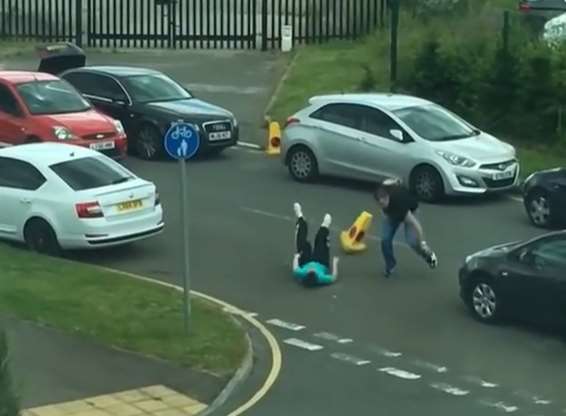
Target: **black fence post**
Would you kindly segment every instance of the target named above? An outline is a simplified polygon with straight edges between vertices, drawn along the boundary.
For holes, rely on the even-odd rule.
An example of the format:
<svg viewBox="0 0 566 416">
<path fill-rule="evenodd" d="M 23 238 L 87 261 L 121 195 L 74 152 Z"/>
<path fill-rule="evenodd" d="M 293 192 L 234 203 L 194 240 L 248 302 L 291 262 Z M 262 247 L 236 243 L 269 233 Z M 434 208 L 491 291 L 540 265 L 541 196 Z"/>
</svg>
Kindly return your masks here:
<svg viewBox="0 0 566 416">
<path fill-rule="evenodd" d="M 76 0 L 75 5 L 76 9 L 75 10 L 75 42 L 77 46 L 82 47 L 83 45 L 83 0 Z"/>
<path fill-rule="evenodd" d="M 509 46 L 510 28 L 510 14 L 509 10 L 505 10 L 503 14 L 503 26 L 502 30 L 503 50 L 506 52 L 510 51 L 509 50 Z"/>
<path fill-rule="evenodd" d="M 391 18 L 391 26 L 390 37 L 391 41 L 390 48 L 390 88 L 391 92 L 395 92 L 397 79 L 397 58 L 398 36 L 399 13 L 400 5 L 400 0 L 390 0 L 391 2 L 390 6 Z"/>
<path fill-rule="evenodd" d="M 262 21 L 262 29 L 261 27 L 262 33 L 262 44 L 261 48 L 262 52 L 267 50 L 268 35 L 268 7 L 267 9 L 268 4 L 267 0 L 262 0 L 262 12 L 261 10 L 262 16 L 261 15 Z M 272 29 L 273 31 L 273 26 Z"/>
</svg>

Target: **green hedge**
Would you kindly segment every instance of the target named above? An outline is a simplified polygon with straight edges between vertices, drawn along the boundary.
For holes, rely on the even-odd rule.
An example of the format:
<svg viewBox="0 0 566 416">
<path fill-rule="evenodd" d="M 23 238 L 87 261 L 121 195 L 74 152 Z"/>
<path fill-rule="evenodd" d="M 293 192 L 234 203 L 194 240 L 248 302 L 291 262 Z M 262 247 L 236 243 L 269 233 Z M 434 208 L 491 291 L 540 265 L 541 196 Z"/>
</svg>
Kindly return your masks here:
<svg viewBox="0 0 566 416">
<path fill-rule="evenodd" d="M 461 0 L 457 7 L 453 7 L 445 13 L 424 13 L 420 10 L 403 10 L 399 30 L 399 74 L 396 88 L 398 92 L 404 92 L 424 97 L 446 106 L 483 129 L 502 136 L 536 145 L 558 144 L 566 125 L 566 45 L 551 47 L 541 40 L 541 28 L 544 22 L 540 17 L 526 16 L 511 9 L 507 35 L 508 42 L 503 42 L 504 9 L 498 6 L 504 3 L 494 0 L 472 1 Z M 388 56 L 388 37 L 384 31 L 374 37 L 376 48 L 374 74 L 383 74 L 383 65 Z M 367 82 L 373 78 L 367 75 L 359 86 L 360 90 L 371 90 Z M 373 89 L 383 88 L 385 80 L 377 76 Z"/>
<path fill-rule="evenodd" d="M 8 363 L 8 347 L 7 336 L 4 330 L 0 329 L 0 416 L 19 416 L 19 401 L 13 390 L 12 380 Z"/>
</svg>

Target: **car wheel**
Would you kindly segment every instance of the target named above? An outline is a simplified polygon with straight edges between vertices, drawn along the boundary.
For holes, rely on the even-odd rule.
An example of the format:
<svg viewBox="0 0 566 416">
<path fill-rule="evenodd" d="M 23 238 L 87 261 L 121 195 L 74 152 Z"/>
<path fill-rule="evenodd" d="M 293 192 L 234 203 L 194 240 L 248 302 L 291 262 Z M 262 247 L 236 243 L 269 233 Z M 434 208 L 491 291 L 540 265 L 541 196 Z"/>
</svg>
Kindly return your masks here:
<svg viewBox="0 0 566 416">
<path fill-rule="evenodd" d="M 428 166 L 424 166 L 416 169 L 411 176 L 410 187 L 414 194 L 421 200 L 427 202 L 436 202 L 441 199 L 444 194 L 444 188 L 442 178 L 436 169 Z"/>
<path fill-rule="evenodd" d="M 525 205 L 529 219 L 536 227 L 547 228 L 551 227 L 553 221 L 552 217 L 553 213 L 551 207 L 550 200 L 546 192 L 539 190 L 534 190 L 527 195 L 525 199 Z"/>
<path fill-rule="evenodd" d="M 486 278 L 479 278 L 473 282 L 468 294 L 468 304 L 475 318 L 480 321 L 486 323 L 492 323 L 498 320 L 500 313 L 500 302 L 496 291 L 490 280 Z"/>
<path fill-rule="evenodd" d="M 313 180 L 318 174 L 318 168 L 316 159 L 313 153 L 307 148 L 303 146 L 298 146 L 291 149 L 288 158 L 288 166 L 291 176 L 296 180 L 300 182 L 308 182 Z"/>
<path fill-rule="evenodd" d="M 162 155 L 163 147 L 163 138 L 159 131 L 155 126 L 148 124 L 141 126 L 134 143 L 136 150 L 136 154 L 140 157 L 146 160 L 156 160 Z"/>
<path fill-rule="evenodd" d="M 33 219 L 26 225 L 24 234 L 25 242 L 29 249 L 38 253 L 51 256 L 59 256 L 61 253 L 61 249 L 54 231 L 50 225 L 46 221 L 39 219 Z"/>
</svg>

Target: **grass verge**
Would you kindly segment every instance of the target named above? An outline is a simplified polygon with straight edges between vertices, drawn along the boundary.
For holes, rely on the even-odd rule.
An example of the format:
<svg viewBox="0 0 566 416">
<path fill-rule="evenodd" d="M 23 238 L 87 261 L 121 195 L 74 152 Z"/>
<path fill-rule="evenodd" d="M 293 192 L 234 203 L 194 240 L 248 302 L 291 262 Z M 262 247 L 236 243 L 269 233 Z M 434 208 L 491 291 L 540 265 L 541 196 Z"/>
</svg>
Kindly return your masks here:
<svg viewBox="0 0 566 416">
<path fill-rule="evenodd" d="M 275 98 L 269 115 L 273 121 L 284 123 L 287 117 L 303 107 L 312 95 L 347 92 L 356 92 L 366 77 L 364 66 L 371 68 L 371 75 L 376 86 L 376 91 L 388 92 L 388 60 L 383 60 L 376 66 L 377 57 L 383 56 L 383 43 L 375 36 L 371 36 L 363 40 L 356 42 L 335 42 L 322 45 L 315 45 L 303 47 L 299 50 L 293 66 L 289 71 L 286 79 Z M 557 146 L 552 148 L 542 147 L 537 148 L 525 146 L 523 142 L 510 140 L 517 146 L 522 168 L 522 176 L 525 177 L 534 171 L 560 166 L 566 167 L 566 145 Z"/>
<path fill-rule="evenodd" d="M 0 313 L 58 328 L 66 332 L 82 335 L 103 343 L 146 355 L 162 358 L 191 368 L 205 371 L 223 377 L 231 376 L 243 360 L 247 348 L 244 332 L 216 306 L 197 298 L 192 298 L 191 333 L 187 336 L 184 331 L 182 310 L 183 304 L 182 294 L 175 290 L 100 270 L 94 267 L 64 260 L 40 256 L 5 245 L 0 244 Z"/>
</svg>

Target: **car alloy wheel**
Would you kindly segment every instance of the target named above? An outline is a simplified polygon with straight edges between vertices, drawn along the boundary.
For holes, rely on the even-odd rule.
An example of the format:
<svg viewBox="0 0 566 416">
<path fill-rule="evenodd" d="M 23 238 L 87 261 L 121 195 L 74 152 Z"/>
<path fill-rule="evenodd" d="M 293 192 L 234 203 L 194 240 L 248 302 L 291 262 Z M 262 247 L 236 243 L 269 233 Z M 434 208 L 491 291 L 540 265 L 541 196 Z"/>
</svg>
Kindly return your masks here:
<svg viewBox="0 0 566 416">
<path fill-rule="evenodd" d="M 310 151 L 304 148 L 300 148 L 292 151 L 289 160 L 289 165 L 290 171 L 292 175 L 296 180 L 301 181 L 307 181 L 311 179 L 315 176 L 317 167 L 315 158 Z"/>
<path fill-rule="evenodd" d="M 540 192 L 537 192 L 532 196 L 528 198 L 527 207 L 529 215 L 533 223 L 537 226 L 542 227 L 546 227 L 550 225 L 551 219 L 551 210 L 550 203 L 546 195 Z"/>
<path fill-rule="evenodd" d="M 162 146 L 161 140 L 159 132 L 156 128 L 152 126 L 147 125 L 142 127 L 139 132 L 135 142 L 137 153 L 139 156 L 146 160 L 154 160 L 160 155 L 160 151 Z"/>
<path fill-rule="evenodd" d="M 479 282 L 474 288 L 472 294 L 472 307 L 479 318 L 485 321 L 489 321 L 495 318 L 497 311 L 497 298 L 495 292 L 491 286 L 485 282 Z"/>
<path fill-rule="evenodd" d="M 443 191 L 442 186 L 442 180 L 436 169 L 429 167 L 421 167 L 413 174 L 412 183 L 412 187 L 414 192 L 417 196 L 420 199 L 427 202 L 434 202 L 438 200 L 442 194 Z"/>
</svg>

